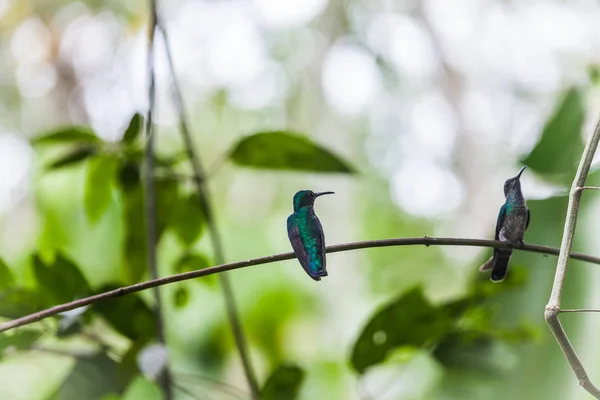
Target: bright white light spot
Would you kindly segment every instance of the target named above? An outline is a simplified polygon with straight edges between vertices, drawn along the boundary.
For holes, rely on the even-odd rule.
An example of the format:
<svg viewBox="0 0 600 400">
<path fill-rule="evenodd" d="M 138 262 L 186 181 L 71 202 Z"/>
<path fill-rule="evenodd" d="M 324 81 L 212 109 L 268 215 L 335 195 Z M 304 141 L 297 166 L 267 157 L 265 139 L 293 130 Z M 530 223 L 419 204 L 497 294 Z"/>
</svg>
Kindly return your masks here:
<svg viewBox="0 0 600 400">
<path fill-rule="evenodd" d="M 286 76 L 282 68 L 274 64 L 267 69 L 256 79 L 244 85 L 237 86 L 230 91 L 230 100 L 233 105 L 242 109 L 260 109 L 265 107 L 274 105 L 278 102 L 283 100 L 287 92 L 287 81 Z"/>
<path fill-rule="evenodd" d="M 23 138 L 14 134 L 0 134 L 0 212 L 5 211 L 18 201 L 25 194 L 27 187 L 26 179 L 31 169 L 32 157 L 32 151 L 27 141 Z"/>
<path fill-rule="evenodd" d="M 414 160 L 405 163 L 392 177 L 391 184 L 392 198 L 400 207 L 410 214 L 426 217 L 433 217 L 451 212 L 457 209 L 463 201 L 464 194 L 462 184 L 451 171 L 432 164 L 425 163 L 419 160 Z"/>
<path fill-rule="evenodd" d="M 2 18 L 4 14 L 8 11 L 10 4 L 10 0 L 0 0 L 0 18 Z"/>
<path fill-rule="evenodd" d="M 140 352 L 137 358 L 137 364 L 144 377 L 152 381 L 156 381 L 160 376 L 166 366 L 168 359 L 168 352 L 164 345 L 158 344 L 150 344 L 143 348 Z"/>
<path fill-rule="evenodd" d="M 450 157 L 452 152 L 455 138 L 457 133 L 458 125 L 457 118 L 454 111 L 446 99 L 439 92 L 431 92 L 421 96 L 413 101 L 410 106 L 409 115 L 409 129 L 416 141 L 422 145 L 427 153 L 434 156 L 441 157 Z"/>
<path fill-rule="evenodd" d="M 44 64 L 28 65 L 22 65 L 17 68 L 16 75 L 16 82 L 20 92 L 23 97 L 34 98 L 38 98 L 43 96 L 49 92 L 55 86 L 57 77 L 55 69 L 51 64 L 42 63 Z"/>
<path fill-rule="evenodd" d="M 368 28 L 368 39 L 372 46 L 392 63 L 400 72 L 413 78 L 430 78 L 439 71 L 439 62 L 430 37 L 419 22 L 406 17 L 384 14 L 373 19 Z"/>
<path fill-rule="evenodd" d="M 234 8 L 228 13 L 215 13 L 215 18 L 220 18 L 221 25 L 215 30 L 216 34 L 207 43 L 208 62 L 210 67 L 210 71 L 216 81 L 223 85 L 243 84 L 252 81 L 263 71 L 267 63 L 267 57 L 262 39 L 253 21 L 245 13 Z"/>
<path fill-rule="evenodd" d="M 11 49 L 14 56 L 20 64 L 32 64 L 44 61 L 49 56 L 51 35 L 50 32 L 41 20 L 36 17 L 32 17 L 21 23 L 15 30 L 11 40 Z"/>
<path fill-rule="evenodd" d="M 112 14 L 106 14 L 95 17 L 80 17 L 68 25 L 63 35 L 60 47 L 61 56 L 69 59 L 80 73 L 87 73 L 92 72 L 111 62 L 113 54 L 113 46 L 112 39 L 115 21 Z"/>
<path fill-rule="evenodd" d="M 330 50 L 325 59 L 323 67 L 323 83 L 324 94 L 328 102 L 342 113 L 353 114 L 363 112 L 371 105 L 381 86 L 379 71 L 373 58 L 363 50 L 355 46 L 346 44 L 336 44 Z"/>
<path fill-rule="evenodd" d="M 265 26 L 276 28 L 300 26 L 309 22 L 322 12 L 327 7 L 328 0 L 303 0 L 299 1 L 279 0 L 254 0 L 254 5 L 256 10 L 260 16 L 262 21 Z"/>
</svg>

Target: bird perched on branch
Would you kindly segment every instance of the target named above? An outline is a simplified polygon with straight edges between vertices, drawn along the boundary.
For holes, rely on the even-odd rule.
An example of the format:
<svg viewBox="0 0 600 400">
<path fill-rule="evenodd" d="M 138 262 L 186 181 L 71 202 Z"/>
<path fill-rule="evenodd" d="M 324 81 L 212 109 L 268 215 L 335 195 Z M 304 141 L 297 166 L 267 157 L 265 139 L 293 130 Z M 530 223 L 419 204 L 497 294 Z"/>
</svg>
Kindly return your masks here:
<svg viewBox="0 0 600 400">
<path fill-rule="evenodd" d="M 523 239 L 525 231 L 529 225 L 530 219 L 530 212 L 527 206 L 521 190 L 520 177 L 526 167 L 524 166 L 515 177 L 508 179 L 504 185 L 504 192 L 506 199 L 505 203 L 501 208 L 498 216 L 495 233 L 495 240 L 499 240 L 507 242 L 513 245 L 524 245 Z M 481 272 L 492 268 L 491 277 L 492 282 L 501 282 L 505 277 L 508 270 L 508 266 L 512 253 L 512 249 L 503 249 L 495 248 L 493 257 L 480 267 Z"/>
<path fill-rule="evenodd" d="M 321 224 L 314 211 L 314 202 L 317 197 L 328 194 L 334 194 L 334 192 L 321 192 L 315 193 L 309 190 L 302 190 L 295 194 L 293 200 L 294 213 L 288 217 L 287 222 L 288 236 L 295 254 L 303 268 L 310 277 L 316 281 L 321 280 L 321 277 L 327 276 L 326 265 L 324 233 Z"/>
</svg>

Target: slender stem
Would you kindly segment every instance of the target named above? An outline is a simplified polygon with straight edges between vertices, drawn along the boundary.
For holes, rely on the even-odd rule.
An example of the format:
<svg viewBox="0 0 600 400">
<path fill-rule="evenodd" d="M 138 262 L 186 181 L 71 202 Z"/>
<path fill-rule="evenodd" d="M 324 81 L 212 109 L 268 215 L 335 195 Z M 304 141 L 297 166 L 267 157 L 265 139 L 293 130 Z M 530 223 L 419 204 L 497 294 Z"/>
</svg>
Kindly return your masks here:
<svg viewBox="0 0 600 400">
<path fill-rule="evenodd" d="M 600 187 L 586 186 L 581 186 L 583 187 L 579 187 L 579 190 L 600 190 Z"/>
<path fill-rule="evenodd" d="M 561 308 L 560 313 L 575 313 L 600 312 L 600 309 L 562 309 Z"/>
<path fill-rule="evenodd" d="M 152 280 L 158 279 L 157 252 L 158 237 L 157 232 L 156 209 L 156 197 L 153 172 L 154 168 L 154 126 L 153 119 L 155 107 L 155 82 L 154 59 L 154 47 L 157 25 L 156 0 L 150 0 L 150 14 L 147 51 L 148 97 L 149 104 L 147 114 L 145 127 L 147 142 L 144 158 L 145 164 L 144 174 L 145 186 L 145 208 L 147 228 L 147 236 L 146 241 L 149 272 Z M 153 295 L 155 302 L 154 309 L 158 342 L 166 347 L 161 296 L 159 287 L 153 287 Z M 159 378 L 159 383 L 162 390 L 164 399 L 169 400 L 173 398 L 171 381 L 167 363 Z"/>
<path fill-rule="evenodd" d="M 567 271 L 569 255 L 571 251 L 576 225 L 582 191 L 595 153 L 600 139 L 600 119 L 589 138 L 584 149 L 570 192 L 566 218 L 553 286 L 550 298 L 545 310 L 545 319 L 578 379 L 581 386 L 595 397 L 600 400 L 600 390 L 591 383 L 587 374 L 567 336 L 558 318 L 560 311 L 561 300 Z"/>
<path fill-rule="evenodd" d="M 67 311 L 93 304 L 100 301 L 118 297 L 160 286 L 247 267 L 278 262 L 295 258 L 294 253 L 290 252 L 219 265 L 207 268 L 159 278 L 119 288 L 59 305 L 18 318 L 4 322 L 0 324 L 0 332 L 33 323 L 58 314 Z M 505 242 L 492 240 L 456 238 L 415 237 L 417 238 L 398 238 L 353 242 L 327 246 L 325 252 L 330 253 L 342 252 L 361 249 L 385 247 L 418 245 L 433 246 L 459 246 L 509 248 L 519 251 L 525 251 L 558 256 L 560 249 L 547 246 L 528 244 L 522 246 L 513 246 Z M 600 257 L 579 253 L 571 253 L 571 258 L 600 265 Z"/>
<path fill-rule="evenodd" d="M 222 243 L 211 204 L 209 190 L 204 179 L 204 173 L 199 155 L 195 150 L 186 115 L 180 88 L 175 71 L 167 34 L 163 25 L 159 22 L 159 26 L 163 35 L 168 63 L 171 73 L 175 105 L 179 115 L 179 126 L 193 171 L 193 179 L 206 217 L 212 243 L 215 259 L 218 264 L 224 264 L 225 258 Z M 259 389 L 247 348 L 247 342 L 239 316 L 232 285 L 227 274 L 219 274 L 229 321 L 233 332 L 237 348 L 239 352 L 245 374 L 253 399 L 259 400 Z"/>
</svg>

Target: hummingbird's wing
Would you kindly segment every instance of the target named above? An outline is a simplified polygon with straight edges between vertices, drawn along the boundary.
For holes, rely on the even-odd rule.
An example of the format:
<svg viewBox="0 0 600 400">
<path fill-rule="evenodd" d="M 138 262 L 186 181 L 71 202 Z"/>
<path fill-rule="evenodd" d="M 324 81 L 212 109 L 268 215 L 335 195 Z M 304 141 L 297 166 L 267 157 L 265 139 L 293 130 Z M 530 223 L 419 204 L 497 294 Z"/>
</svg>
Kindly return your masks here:
<svg viewBox="0 0 600 400">
<path fill-rule="evenodd" d="M 527 216 L 526 225 L 525 229 L 527 229 L 529 225 L 530 221 L 530 211 L 531 210 L 527 209 Z"/>
<path fill-rule="evenodd" d="M 496 228 L 495 233 L 495 240 L 499 240 L 499 235 L 503 225 L 504 220 L 506 213 L 506 207 L 507 206 L 503 205 L 500 210 L 498 215 Z M 496 261 L 497 249 L 494 248 L 494 254 L 492 258 L 491 258 L 478 269 L 482 272 L 493 268 Z"/>
<path fill-rule="evenodd" d="M 287 221 L 288 236 L 293 249 L 295 254 L 301 265 L 307 274 L 314 280 L 319 281 L 321 276 L 318 271 L 314 271 L 310 268 L 310 264 L 309 255 L 306 249 L 306 247 L 302 240 L 299 229 L 297 219 L 293 218 L 290 216 Z"/>
<path fill-rule="evenodd" d="M 496 228 L 495 233 L 495 240 L 499 240 L 499 235 L 503 225 L 504 220 L 506 213 L 506 206 L 504 203 L 501 208 L 498 216 Z"/>
</svg>

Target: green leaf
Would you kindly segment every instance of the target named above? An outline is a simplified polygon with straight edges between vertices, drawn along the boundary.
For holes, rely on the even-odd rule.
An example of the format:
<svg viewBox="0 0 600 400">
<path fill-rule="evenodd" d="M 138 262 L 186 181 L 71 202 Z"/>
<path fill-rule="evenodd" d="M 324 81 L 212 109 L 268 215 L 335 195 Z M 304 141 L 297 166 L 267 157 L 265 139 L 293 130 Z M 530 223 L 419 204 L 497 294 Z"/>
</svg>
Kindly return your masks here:
<svg viewBox="0 0 600 400">
<path fill-rule="evenodd" d="M 119 364 L 102 352 L 90 358 L 79 358 L 70 373 L 57 391 L 50 399 L 57 400 L 88 399 L 99 399 L 112 394 L 123 392 L 134 375 L 130 372 L 125 374 L 118 369 Z"/>
<path fill-rule="evenodd" d="M 15 280 L 13 275 L 11 271 L 5 262 L 0 258 L 0 290 L 8 288 L 13 286 L 15 282 Z"/>
<path fill-rule="evenodd" d="M 44 144 L 67 143 L 99 143 L 101 141 L 90 127 L 84 126 L 65 126 L 54 130 L 44 135 L 37 137 L 32 140 L 32 144 Z"/>
<path fill-rule="evenodd" d="M 155 337 L 156 333 L 156 327 L 154 321 L 154 315 L 152 311 L 140 297 L 136 295 L 129 295 L 111 299 L 94 304 L 90 310 L 101 315 L 115 330 L 133 341 L 137 344 L 145 343 Z M 108 285 L 103 287 L 98 291 L 99 293 L 115 289 L 119 286 L 116 285 Z"/>
<path fill-rule="evenodd" d="M 112 157 L 98 157 L 91 160 L 88 166 L 84 194 L 84 203 L 86 215 L 89 222 L 94 223 L 98 221 L 111 204 L 114 178 L 117 167 L 118 160 Z"/>
<path fill-rule="evenodd" d="M 293 365 L 281 365 L 269 376 L 261 391 L 261 400 L 292 400 L 297 399 L 304 378 L 305 372 L 297 366 Z"/>
<path fill-rule="evenodd" d="M 459 303 L 451 303 L 445 306 L 437 307 L 432 306 L 423 295 L 421 287 L 417 287 L 405 293 L 399 298 L 375 313 L 361 333 L 354 346 L 351 361 L 354 368 L 360 373 L 364 373 L 367 368 L 383 361 L 390 352 L 399 347 L 406 346 L 420 348 L 430 345 L 445 335 L 452 327 L 458 314 L 463 310 L 464 306 Z"/>
<path fill-rule="evenodd" d="M 131 383 L 127 388 L 125 393 L 122 398 L 122 400 L 162 400 L 163 396 L 161 390 L 157 384 L 146 379 L 142 376 L 137 376 Z"/>
<path fill-rule="evenodd" d="M 125 230 L 124 251 L 127 267 L 124 272 L 126 283 L 138 283 L 148 267 L 146 249 L 146 222 L 144 192 L 141 185 L 133 185 L 123 192 L 123 214 Z M 155 180 L 157 240 L 159 240 L 167 227 L 172 215 L 178 196 L 178 183 L 173 180 Z"/>
<path fill-rule="evenodd" d="M 140 181 L 141 175 L 139 166 L 136 162 L 128 161 L 120 166 L 118 174 L 118 180 L 121 188 L 126 191 L 132 190 L 140 186 Z"/>
<path fill-rule="evenodd" d="M 291 133 L 278 131 L 259 133 L 243 138 L 238 142 L 230 153 L 230 157 L 236 165 L 262 169 L 311 171 L 316 172 L 354 173 L 353 169 L 345 162 L 331 152 L 314 143 L 305 137 Z"/>
<path fill-rule="evenodd" d="M 67 152 L 55 160 L 48 164 L 48 169 L 53 170 L 77 164 L 85 160 L 90 157 L 96 153 L 98 149 L 93 146 L 82 146 L 71 149 Z"/>
<path fill-rule="evenodd" d="M 510 362 L 507 366 L 507 359 L 503 353 L 506 353 L 506 346 L 502 341 L 494 339 L 491 335 L 479 333 L 462 332 L 449 335 L 439 344 L 433 352 L 433 355 L 445 368 L 463 372 L 475 372 L 497 377 L 499 373 L 507 372 L 510 367 Z"/>
<path fill-rule="evenodd" d="M 548 179 L 560 183 L 565 183 L 572 179 L 584 146 L 581 136 L 581 132 L 585 117 L 585 107 L 582 92 L 576 88 L 572 88 L 567 91 L 558 107 L 550 118 L 545 124 L 541 138 L 530 154 L 523 159 L 522 163 Z"/>
<path fill-rule="evenodd" d="M 209 267 L 212 265 L 209 259 L 204 255 L 197 253 L 185 253 L 175 262 L 174 267 L 174 272 L 178 274 L 188 272 L 204 269 Z M 208 284 L 213 285 L 217 283 L 216 275 L 211 275 L 196 279 L 192 281 L 204 284 Z"/>
<path fill-rule="evenodd" d="M 179 287 L 174 293 L 173 297 L 173 301 L 175 308 L 179 309 L 183 308 L 188 304 L 190 299 L 190 295 L 189 290 L 185 287 Z"/>
<path fill-rule="evenodd" d="M 30 330 L 20 329 L 16 331 L 9 333 L 4 332 L 0 334 L 0 355 L 6 348 L 13 347 L 19 350 L 26 350 L 30 348 L 41 336 L 40 332 Z"/>
<path fill-rule="evenodd" d="M 143 119 L 140 114 L 136 113 L 132 118 L 124 134 L 122 141 L 127 144 L 131 144 L 135 142 L 135 141 L 139 136 L 141 132 L 142 122 L 143 124 Z"/>
<path fill-rule="evenodd" d="M 68 302 L 87 295 L 92 291 L 89 284 L 81 272 L 78 266 L 61 254 L 57 254 L 52 265 L 46 265 L 36 253 L 33 257 L 33 268 L 40 292 L 52 304 L 56 304 Z"/>
<path fill-rule="evenodd" d="M 2 317 L 14 319 L 38 311 L 46 306 L 52 305 L 42 300 L 39 292 L 35 292 L 29 289 L 15 287 L 11 288 L 7 288 L 1 291 L 0 292 L 0 316 Z"/>
<path fill-rule="evenodd" d="M 195 192 L 187 196 L 180 197 L 177 202 L 171 223 L 171 227 L 177 235 L 179 239 L 184 245 L 189 246 L 195 242 L 201 235 L 205 226 L 205 218 L 200 198 Z"/>
</svg>

